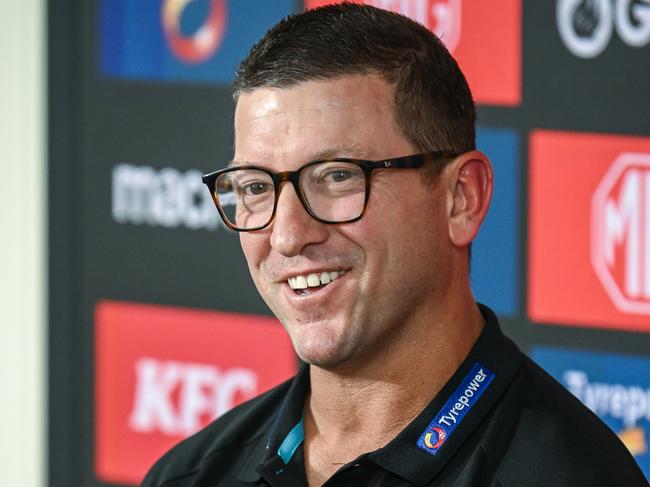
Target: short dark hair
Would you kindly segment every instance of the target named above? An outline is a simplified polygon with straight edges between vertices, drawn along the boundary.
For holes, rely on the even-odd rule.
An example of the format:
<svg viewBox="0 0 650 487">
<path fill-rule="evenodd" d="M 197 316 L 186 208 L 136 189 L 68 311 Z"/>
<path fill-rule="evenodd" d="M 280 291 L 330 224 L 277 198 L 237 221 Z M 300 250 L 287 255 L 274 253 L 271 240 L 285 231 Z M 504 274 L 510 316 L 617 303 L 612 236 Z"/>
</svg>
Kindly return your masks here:
<svg viewBox="0 0 650 487">
<path fill-rule="evenodd" d="M 344 3 L 318 8 L 287 17 L 271 28 L 253 48 L 237 69 L 234 85 L 235 101 L 240 95 L 262 87 L 288 88 L 305 81 L 334 79 L 348 75 L 375 73 L 394 86 L 394 109 L 397 123 L 411 144 L 422 152 L 444 150 L 460 153 L 475 149 L 475 106 L 466 80 L 458 65 L 438 38 L 422 25 L 404 16 L 370 6 L 351 3 Z M 441 167 L 433 169 L 438 174 Z"/>
</svg>

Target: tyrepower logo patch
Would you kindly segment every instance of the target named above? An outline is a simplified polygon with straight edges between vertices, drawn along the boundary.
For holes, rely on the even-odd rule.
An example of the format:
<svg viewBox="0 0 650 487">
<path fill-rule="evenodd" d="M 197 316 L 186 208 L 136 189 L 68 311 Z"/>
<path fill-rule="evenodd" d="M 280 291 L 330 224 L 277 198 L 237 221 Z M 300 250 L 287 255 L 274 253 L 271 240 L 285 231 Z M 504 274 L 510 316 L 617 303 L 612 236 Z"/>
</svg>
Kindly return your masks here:
<svg viewBox="0 0 650 487">
<path fill-rule="evenodd" d="M 534 321 L 579 324 L 590 326 L 650 331 L 650 138 L 537 131 L 531 135 L 529 269 L 529 314 Z"/>
<path fill-rule="evenodd" d="M 447 401 L 417 441 L 417 446 L 430 454 L 435 455 L 485 391 L 496 375 L 478 363 L 475 363 L 471 370 L 453 392 Z"/>
<path fill-rule="evenodd" d="M 646 357 L 585 352 L 567 349 L 544 347 L 535 347 L 532 352 L 532 357 L 581 401 L 604 421 L 618 436 L 635 457 L 646 477 L 650 479 L 650 374 L 650 359 Z"/>
<path fill-rule="evenodd" d="M 101 70 L 104 75 L 130 79 L 154 79 L 172 81 L 201 81 L 228 84 L 232 81 L 235 66 L 243 59 L 250 48 L 265 32 L 269 27 L 293 10 L 294 6 L 292 0 L 275 0 L 271 2 L 264 0 L 229 1 L 225 0 L 102 0 L 100 10 L 100 38 Z"/>
<path fill-rule="evenodd" d="M 467 78 L 476 102 L 483 104 L 514 106 L 521 103 L 521 0 L 494 0 L 487 2 L 460 0 L 357 0 L 353 3 L 362 3 L 403 14 L 417 21 L 431 30 L 442 40 L 458 62 Z M 329 0 L 305 0 L 305 7 L 309 9 L 337 2 Z"/>
<path fill-rule="evenodd" d="M 139 484 L 146 472 L 162 454 L 183 438 L 195 432 L 235 406 L 269 389 L 292 376 L 296 369 L 296 359 L 289 339 L 281 326 L 275 319 L 259 316 L 107 301 L 102 301 L 95 307 L 96 366 L 95 390 L 95 468 L 97 477 L 107 483 Z"/>
</svg>

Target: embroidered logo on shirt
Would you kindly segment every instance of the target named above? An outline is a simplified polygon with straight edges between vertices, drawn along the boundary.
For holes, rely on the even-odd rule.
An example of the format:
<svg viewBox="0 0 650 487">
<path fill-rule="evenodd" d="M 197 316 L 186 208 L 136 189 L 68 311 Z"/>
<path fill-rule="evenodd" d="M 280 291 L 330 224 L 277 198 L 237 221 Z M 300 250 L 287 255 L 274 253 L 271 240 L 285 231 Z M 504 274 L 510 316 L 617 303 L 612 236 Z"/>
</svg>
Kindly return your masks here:
<svg viewBox="0 0 650 487">
<path fill-rule="evenodd" d="M 417 441 L 417 446 L 431 454 L 435 455 L 487 388 L 496 375 L 480 364 L 476 363 L 464 379 L 453 392 L 450 397 Z"/>
<path fill-rule="evenodd" d="M 442 445 L 446 438 L 446 433 L 442 428 L 435 426 L 430 427 L 424 435 L 424 443 L 427 448 L 432 449 L 438 449 Z"/>
</svg>

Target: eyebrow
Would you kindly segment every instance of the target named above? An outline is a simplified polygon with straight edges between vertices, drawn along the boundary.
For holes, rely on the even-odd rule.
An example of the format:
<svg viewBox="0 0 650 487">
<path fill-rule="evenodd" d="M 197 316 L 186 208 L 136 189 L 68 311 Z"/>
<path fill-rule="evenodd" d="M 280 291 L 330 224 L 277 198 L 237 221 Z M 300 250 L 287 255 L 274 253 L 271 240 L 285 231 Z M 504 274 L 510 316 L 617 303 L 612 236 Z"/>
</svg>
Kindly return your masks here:
<svg viewBox="0 0 650 487">
<path fill-rule="evenodd" d="M 368 154 L 367 149 L 362 149 L 360 146 L 356 145 L 343 145 L 337 146 L 316 152 L 311 156 L 310 161 L 335 158 L 340 157 L 362 157 L 367 158 Z"/>
<path fill-rule="evenodd" d="M 352 158 L 368 158 L 368 149 L 362 149 L 359 145 L 353 144 L 355 145 L 341 145 L 321 150 L 311 154 L 309 158 L 304 163 L 320 160 L 334 159 L 339 157 Z M 248 165 L 264 165 L 264 164 L 246 161 L 240 161 L 232 160 L 227 163 L 227 168 Z"/>
<path fill-rule="evenodd" d="M 229 168 L 244 165 L 252 165 L 253 163 L 232 160 L 227 163 L 226 168 Z"/>
</svg>

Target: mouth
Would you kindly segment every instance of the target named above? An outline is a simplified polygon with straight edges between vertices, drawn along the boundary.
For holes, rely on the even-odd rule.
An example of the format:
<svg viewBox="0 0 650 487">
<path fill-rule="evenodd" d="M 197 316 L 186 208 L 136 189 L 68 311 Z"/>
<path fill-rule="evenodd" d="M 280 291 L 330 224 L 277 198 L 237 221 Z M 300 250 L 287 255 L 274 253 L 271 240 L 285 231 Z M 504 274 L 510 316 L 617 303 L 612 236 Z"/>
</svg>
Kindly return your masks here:
<svg viewBox="0 0 650 487">
<path fill-rule="evenodd" d="M 322 289 L 345 274 L 348 271 L 343 270 L 339 271 L 325 271 L 318 273 L 312 273 L 293 276 L 288 278 L 287 282 L 290 288 L 298 295 L 303 295 L 312 293 Z"/>
</svg>

